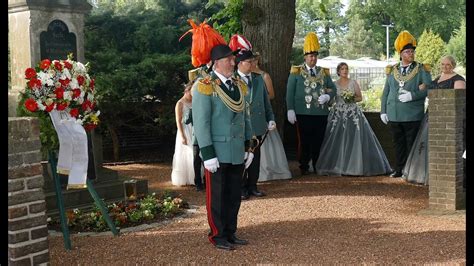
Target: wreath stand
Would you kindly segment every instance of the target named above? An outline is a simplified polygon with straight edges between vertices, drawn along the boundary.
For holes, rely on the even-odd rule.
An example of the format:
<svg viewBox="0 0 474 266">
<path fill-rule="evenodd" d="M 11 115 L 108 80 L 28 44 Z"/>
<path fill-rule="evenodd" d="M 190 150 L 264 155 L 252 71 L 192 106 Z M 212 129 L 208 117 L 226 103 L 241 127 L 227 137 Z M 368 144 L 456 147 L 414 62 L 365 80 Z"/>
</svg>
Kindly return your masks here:
<svg viewBox="0 0 474 266">
<path fill-rule="evenodd" d="M 71 250 L 71 244 L 69 230 L 67 222 L 61 189 L 60 179 L 57 173 L 57 157 L 53 151 L 48 151 L 49 158 L 49 162 L 51 166 L 52 174 L 54 180 L 57 203 L 59 211 L 62 232 L 64 240 L 64 245 L 67 250 Z M 118 236 L 120 234 L 116 228 L 114 223 L 110 217 L 105 204 L 100 198 L 98 194 L 94 188 L 89 178 L 86 179 L 87 188 L 89 192 L 94 200 L 95 204 L 99 207 L 102 214 L 107 224 L 114 236 Z"/>
</svg>

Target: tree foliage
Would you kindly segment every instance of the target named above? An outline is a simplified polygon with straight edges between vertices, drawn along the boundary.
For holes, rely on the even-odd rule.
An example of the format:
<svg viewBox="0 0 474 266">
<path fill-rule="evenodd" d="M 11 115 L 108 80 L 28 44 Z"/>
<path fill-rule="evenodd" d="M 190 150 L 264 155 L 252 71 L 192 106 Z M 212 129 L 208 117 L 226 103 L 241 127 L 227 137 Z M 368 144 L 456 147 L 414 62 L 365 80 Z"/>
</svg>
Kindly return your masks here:
<svg viewBox="0 0 474 266">
<path fill-rule="evenodd" d="M 225 6 L 221 3 L 216 1 L 209 1 L 205 8 L 215 8 L 220 10 L 211 16 L 210 21 L 215 29 L 228 41 L 233 34 L 242 34 L 242 21 L 243 0 L 229 0 Z"/>
<path fill-rule="evenodd" d="M 453 36 L 451 37 L 449 42 L 446 48 L 447 52 L 447 54 L 452 55 L 456 60 L 457 64 L 466 67 L 466 20 L 464 19 L 463 18 L 460 28 L 455 30 Z"/>
<path fill-rule="evenodd" d="M 430 30 L 424 30 L 417 44 L 416 51 L 416 61 L 422 63 L 430 64 L 432 66 L 432 70 L 431 74 L 433 78 L 440 74 L 439 65 L 439 61 L 441 57 L 445 54 L 446 44 L 439 35 L 435 33 Z"/>
</svg>

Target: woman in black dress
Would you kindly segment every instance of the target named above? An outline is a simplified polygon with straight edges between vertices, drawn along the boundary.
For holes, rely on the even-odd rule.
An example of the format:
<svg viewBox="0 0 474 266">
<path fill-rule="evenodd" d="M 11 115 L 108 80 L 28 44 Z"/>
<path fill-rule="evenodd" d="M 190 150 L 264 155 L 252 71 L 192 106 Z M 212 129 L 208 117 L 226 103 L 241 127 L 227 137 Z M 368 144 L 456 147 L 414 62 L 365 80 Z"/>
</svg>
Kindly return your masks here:
<svg viewBox="0 0 474 266">
<path fill-rule="evenodd" d="M 402 171 L 403 175 L 402 178 L 410 182 L 426 185 L 429 185 L 428 170 L 428 113 L 427 111 L 420 127 L 420 129 L 414 142 L 414 144 L 407 159 L 405 166 Z M 465 89 L 466 85 L 465 80 L 462 76 L 454 72 L 454 68 L 456 67 L 456 62 L 452 56 L 445 56 L 440 60 L 441 75 L 431 82 L 429 89 Z M 425 89 L 427 88 L 421 87 L 419 89 Z"/>
</svg>

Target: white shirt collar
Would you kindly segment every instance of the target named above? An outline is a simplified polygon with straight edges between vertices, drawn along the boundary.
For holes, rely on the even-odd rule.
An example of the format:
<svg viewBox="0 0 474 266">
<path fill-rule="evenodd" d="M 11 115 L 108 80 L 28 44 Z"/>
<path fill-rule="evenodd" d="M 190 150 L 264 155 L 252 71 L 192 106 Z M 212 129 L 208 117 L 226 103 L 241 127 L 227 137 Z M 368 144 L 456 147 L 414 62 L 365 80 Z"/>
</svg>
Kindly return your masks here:
<svg viewBox="0 0 474 266">
<path fill-rule="evenodd" d="M 239 70 L 237 70 L 238 74 L 243 78 L 245 78 L 244 82 L 245 80 L 247 83 L 246 76 L 249 76 L 250 80 L 252 80 L 251 73 L 245 74 Z"/>
<path fill-rule="evenodd" d="M 308 72 L 310 72 L 310 69 L 314 69 L 313 70 L 316 75 L 316 65 L 313 67 L 312 68 L 310 67 L 305 63 L 305 66 Z"/>
<path fill-rule="evenodd" d="M 231 80 L 232 82 L 232 77 L 227 78 L 223 75 L 216 71 L 214 71 L 214 72 L 219 79 L 226 85 L 227 88 L 229 86 L 226 83 L 227 80 Z"/>
</svg>

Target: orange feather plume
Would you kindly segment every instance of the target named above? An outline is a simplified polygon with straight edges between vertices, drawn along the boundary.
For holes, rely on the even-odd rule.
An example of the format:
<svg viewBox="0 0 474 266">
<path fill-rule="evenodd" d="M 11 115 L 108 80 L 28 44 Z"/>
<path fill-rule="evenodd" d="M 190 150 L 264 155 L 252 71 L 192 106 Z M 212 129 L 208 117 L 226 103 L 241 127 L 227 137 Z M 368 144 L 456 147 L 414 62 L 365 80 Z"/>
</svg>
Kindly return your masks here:
<svg viewBox="0 0 474 266">
<path fill-rule="evenodd" d="M 217 45 L 222 44 L 226 44 L 225 39 L 214 29 L 204 21 L 198 27 L 192 19 L 188 20 L 192 28 L 185 33 L 180 37 L 179 42 L 185 36 L 189 33 L 193 33 L 192 41 L 191 54 L 192 64 L 194 67 L 198 67 L 204 64 L 207 64 L 211 59 L 210 55 L 211 49 Z"/>
</svg>

